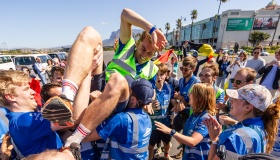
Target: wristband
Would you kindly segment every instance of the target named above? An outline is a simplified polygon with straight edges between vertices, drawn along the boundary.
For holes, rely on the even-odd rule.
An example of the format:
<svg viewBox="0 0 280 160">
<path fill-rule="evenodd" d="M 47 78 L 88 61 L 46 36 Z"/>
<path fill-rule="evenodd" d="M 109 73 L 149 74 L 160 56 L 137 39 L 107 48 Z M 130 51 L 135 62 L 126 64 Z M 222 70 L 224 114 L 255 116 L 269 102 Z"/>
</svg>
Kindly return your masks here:
<svg viewBox="0 0 280 160">
<path fill-rule="evenodd" d="M 172 129 L 170 133 L 171 138 L 176 132 L 176 130 Z"/>
<path fill-rule="evenodd" d="M 149 34 L 151 35 L 152 34 L 155 29 L 156 31 L 156 26 L 155 25 L 150 29 Z"/>
</svg>

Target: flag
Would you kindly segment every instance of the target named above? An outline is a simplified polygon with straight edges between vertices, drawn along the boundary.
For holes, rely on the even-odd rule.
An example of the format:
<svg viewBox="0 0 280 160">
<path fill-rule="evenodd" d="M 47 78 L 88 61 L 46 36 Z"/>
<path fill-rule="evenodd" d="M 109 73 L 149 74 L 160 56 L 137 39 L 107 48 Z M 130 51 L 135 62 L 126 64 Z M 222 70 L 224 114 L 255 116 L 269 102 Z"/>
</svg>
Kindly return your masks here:
<svg viewBox="0 0 280 160">
<path fill-rule="evenodd" d="M 164 63 L 168 61 L 169 57 L 173 51 L 173 49 L 169 49 L 171 50 L 168 50 L 158 58 L 154 61 L 154 65 L 155 63 L 156 65 L 162 63 Z"/>
</svg>

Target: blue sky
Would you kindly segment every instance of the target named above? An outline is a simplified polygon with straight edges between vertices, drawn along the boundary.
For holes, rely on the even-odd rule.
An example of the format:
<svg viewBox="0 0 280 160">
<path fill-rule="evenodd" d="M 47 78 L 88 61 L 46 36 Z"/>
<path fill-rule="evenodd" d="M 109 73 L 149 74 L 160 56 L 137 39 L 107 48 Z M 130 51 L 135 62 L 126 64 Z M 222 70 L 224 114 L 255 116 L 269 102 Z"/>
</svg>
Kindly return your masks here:
<svg viewBox="0 0 280 160">
<path fill-rule="evenodd" d="M 25 47 L 34 48 L 46 48 L 72 44 L 80 31 L 86 26 L 93 26 L 101 35 L 103 39 L 108 39 L 112 31 L 118 30 L 120 25 L 120 15 L 123 8 L 129 8 L 140 14 L 149 21 L 165 32 L 164 26 L 168 21 L 171 25 L 171 29 L 175 28 L 176 24 L 175 20 L 182 16 L 187 18 L 183 24 L 187 24 L 191 22 L 190 15 L 191 10 L 198 9 L 198 17 L 197 21 L 213 16 L 217 13 L 219 1 L 215 0 L 0 0 L 0 49 L 7 47 L 8 49 Z M 268 4 L 271 0 L 232 0 L 222 4 L 220 13 L 229 9 L 256 10 L 262 8 Z M 279 4 L 280 0 L 276 0 Z"/>
</svg>

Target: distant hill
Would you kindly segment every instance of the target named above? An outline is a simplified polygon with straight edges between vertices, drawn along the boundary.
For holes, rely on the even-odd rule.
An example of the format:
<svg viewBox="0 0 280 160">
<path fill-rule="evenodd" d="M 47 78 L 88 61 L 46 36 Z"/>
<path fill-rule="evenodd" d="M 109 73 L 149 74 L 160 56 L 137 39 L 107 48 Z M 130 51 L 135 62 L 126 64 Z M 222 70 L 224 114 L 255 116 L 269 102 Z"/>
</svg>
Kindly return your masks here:
<svg viewBox="0 0 280 160">
<path fill-rule="evenodd" d="M 108 39 L 103 40 L 103 46 L 113 46 L 116 38 L 119 38 L 120 34 L 120 29 L 116 31 L 114 31 L 112 32 L 110 38 Z M 133 34 L 136 35 L 139 33 L 141 34 L 143 31 L 142 29 L 133 29 Z"/>
</svg>

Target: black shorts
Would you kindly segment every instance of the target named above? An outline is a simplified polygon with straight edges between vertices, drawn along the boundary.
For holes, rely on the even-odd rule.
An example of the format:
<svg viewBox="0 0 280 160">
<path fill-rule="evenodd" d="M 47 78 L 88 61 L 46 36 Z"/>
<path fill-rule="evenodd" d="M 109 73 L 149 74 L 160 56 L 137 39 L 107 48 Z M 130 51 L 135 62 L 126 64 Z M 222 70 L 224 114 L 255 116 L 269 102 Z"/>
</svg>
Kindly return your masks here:
<svg viewBox="0 0 280 160">
<path fill-rule="evenodd" d="M 105 69 L 106 71 L 106 66 L 104 62 L 103 63 L 103 70 L 101 74 L 95 75 L 93 77 L 91 81 L 91 85 L 90 92 L 92 92 L 98 90 L 102 92 L 103 92 L 104 89 L 106 84 L 106 74 Z"/>
<path fill-rule="evenodd" d="M 173 129 L 174 129 L 178 132 L 179 132 L 183 129 L 186 122 L 189 117 L 188 118 L 188 113 L 187 115 L 184 111 L 180 111 L 175 117 L 173 121 Z"/>
<path fill-rule="evenodd" d="M 156 143 L 160 142 L 161 139 L 164 143 L 168 144 L 166 143 L 169 143 L 171 140 L 171 136 L 168 134 L 166 134 L 158 130 L 152 130 L 152 133 L 150 138 L 149 145 L 154 146 L 155 146 Z"/>
</svg>

